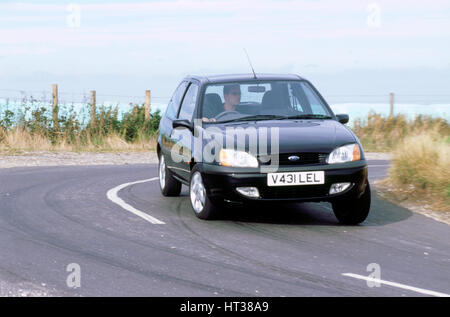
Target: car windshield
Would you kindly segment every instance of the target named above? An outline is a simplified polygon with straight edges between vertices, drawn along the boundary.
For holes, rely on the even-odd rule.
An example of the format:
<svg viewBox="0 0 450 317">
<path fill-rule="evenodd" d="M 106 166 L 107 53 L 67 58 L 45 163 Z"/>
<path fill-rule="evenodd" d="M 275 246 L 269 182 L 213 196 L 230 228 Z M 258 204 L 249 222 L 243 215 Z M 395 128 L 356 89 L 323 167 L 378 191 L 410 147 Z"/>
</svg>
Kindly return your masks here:
<svg viewBox="0 0 450 317">
<path fill-rule="evenodd" d="M 203 97 L 203 101 L 201 109 L 201 116 L 204 122 L 222 122 L 297 118 L 310 119 L 330 119 L 334 116 L 329 109 L 307 81 L 253 81 L 251 82 L 238 82 L 219 84 L 211 84 L 207 86 Z"/>
</svg>

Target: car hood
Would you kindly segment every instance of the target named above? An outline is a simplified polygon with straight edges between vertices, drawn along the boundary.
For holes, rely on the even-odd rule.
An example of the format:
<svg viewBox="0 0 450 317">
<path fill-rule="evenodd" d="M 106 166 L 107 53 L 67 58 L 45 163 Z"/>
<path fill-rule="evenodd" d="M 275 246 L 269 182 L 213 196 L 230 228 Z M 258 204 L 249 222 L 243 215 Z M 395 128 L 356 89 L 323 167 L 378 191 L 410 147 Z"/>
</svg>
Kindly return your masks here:
<svg viewBox="0 0 450 317">
<path fill-rule="evenodd" d="M 275 150 L 275 151 L 270 150 L 272 154 L 276 153 L 276 147 L 274 143 L 278 140 L 278 149 L 279 153 L 297 153 L 304 152 L 329 153 L 338 146 L 358 141 L 349 128 L 334 120 L 295 120 L 268 120 L 237 122 L 232 122 L 210 125 L 216 132 L 221 131 L 224 137 L 230 135 L 230 130 L 234 136 L 234 142 L 241 148 L 249 149 L 249 137 L 242 137 L 256 132 L 259 135 L 258 140 L 258 148 L 260 147 L 261 141 L 267 133 L 268 147 Z"/>
</svg>

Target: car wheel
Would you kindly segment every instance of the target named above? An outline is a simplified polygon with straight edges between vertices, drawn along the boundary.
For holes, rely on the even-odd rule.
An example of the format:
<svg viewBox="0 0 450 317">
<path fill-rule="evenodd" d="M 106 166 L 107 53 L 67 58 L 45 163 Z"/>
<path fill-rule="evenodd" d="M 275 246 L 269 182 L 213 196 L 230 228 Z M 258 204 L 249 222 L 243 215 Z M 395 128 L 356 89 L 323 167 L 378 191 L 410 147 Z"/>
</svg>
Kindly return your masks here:
<svg viewBox="0 0 450 317">
<path fill-rule="evenodd" d="M 164 155 L 162 154 L 161 153 L 159 160 L 159 182 L 162 195 L 167 196 L 178 196 L 180 193 L 182 184 L 178 181 L 172 176 L 172 172 L 167 168 L 165 161 Z"/>
<path fill-rule="evenodd" d="M 217 218 L 219 214 L 219 209 L 212 203 L 207 194 L 204 184 L 202 175 L 197 166 L 192 169 L 190 179 L 189 194 L 192 207 L 195 213 L 198 218 L 207 220 Z"/>
<path fill-rule="evenodd" d="M 347 200 L 337 201 L 332 204 L 334 214 L 341 224 L 354 225 L 361 223 L 367 218 L 370 209 L 371 201 L 371 194 L 369 182 L 367 182 L 366 188 L 364 194 L 360 197 L 356 199 L 351 200 Z"/>
</svg>

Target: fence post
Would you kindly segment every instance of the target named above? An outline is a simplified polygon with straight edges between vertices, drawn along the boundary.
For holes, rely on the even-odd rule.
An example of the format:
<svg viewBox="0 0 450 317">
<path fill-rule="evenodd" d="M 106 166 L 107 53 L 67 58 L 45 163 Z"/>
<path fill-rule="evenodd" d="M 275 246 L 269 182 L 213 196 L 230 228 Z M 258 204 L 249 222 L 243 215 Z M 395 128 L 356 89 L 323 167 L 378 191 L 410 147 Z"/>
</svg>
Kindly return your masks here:
<svg viewBox="0 0 450 317">
<path fill-rule="evenodd" d="M 59 132 L 58 112 L 58 86 L 57 84 L 53 84 L 52 87 L 52 95 L 53 103 L 52 107 L 53 121 L 54 132 Z"/>
<path fill-rule="evenodd" d="M 150 90 L 146 90 L 145 93 L 145 119 L 146 121 L 150 120 L 150 108 L 151 100 L 150 102 L 151 94 Z"/>
<path fill-rule="evenodd" d="M 96 124 L 96 92 L 97 91 L 93 90 L 91 92 L 90 112 L 90 116 L 91 120 L 90 122 L 91 128 L 94 128 Z"/>
<path fill-rule="evenodd" d="M 391 92 L 390 95 L 390 117 L 393 117 L 394 115 L 394 93 Z"/>
</svg>

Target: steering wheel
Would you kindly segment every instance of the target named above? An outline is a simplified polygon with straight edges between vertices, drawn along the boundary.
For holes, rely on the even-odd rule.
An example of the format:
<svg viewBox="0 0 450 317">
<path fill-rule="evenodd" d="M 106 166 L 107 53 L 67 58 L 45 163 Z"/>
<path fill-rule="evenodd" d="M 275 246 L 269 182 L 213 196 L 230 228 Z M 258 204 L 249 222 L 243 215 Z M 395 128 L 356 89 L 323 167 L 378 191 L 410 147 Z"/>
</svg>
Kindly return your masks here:
<svg viewBox="0 0 450 317">
<path fill-rule="evenodd" d="M 215 118 L 216 120 L 228 115 L 234 114 L 238 114 L 240 115 L 241 113 L 237 111 L 236 111 L 232 110 L 234 111 L 224 111 L 215 116 Z"/>
</svg>

